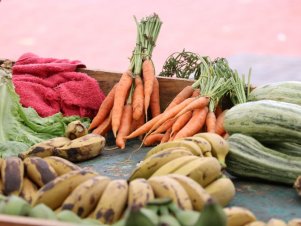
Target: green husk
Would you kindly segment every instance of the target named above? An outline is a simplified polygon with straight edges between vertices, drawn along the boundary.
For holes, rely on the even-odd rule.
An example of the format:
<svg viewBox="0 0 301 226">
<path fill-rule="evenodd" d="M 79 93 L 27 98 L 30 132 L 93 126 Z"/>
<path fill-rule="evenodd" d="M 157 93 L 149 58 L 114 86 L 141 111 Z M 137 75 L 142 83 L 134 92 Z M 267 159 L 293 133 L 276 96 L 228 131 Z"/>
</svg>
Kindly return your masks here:
<svg viewBox="0 0 301 226">
<path fill-rule="evenodd" d="M 19 97 L 15 91 L 11 78 L 11 71 L 0 67 L 0 156 L 5 157 L 15 155 L 25 150 L 29 147 L 44 140 L 64 135 L 67 124 L 75 120 L 81 120 L 88 127 L 90 119 L 86 118 L 81 118 L 78 116 L 74 116 L 64 117 L 60 112 L 49 117 L 41 118 L 33 108 L 25 108 L 20 104 Z"/>
</svg>

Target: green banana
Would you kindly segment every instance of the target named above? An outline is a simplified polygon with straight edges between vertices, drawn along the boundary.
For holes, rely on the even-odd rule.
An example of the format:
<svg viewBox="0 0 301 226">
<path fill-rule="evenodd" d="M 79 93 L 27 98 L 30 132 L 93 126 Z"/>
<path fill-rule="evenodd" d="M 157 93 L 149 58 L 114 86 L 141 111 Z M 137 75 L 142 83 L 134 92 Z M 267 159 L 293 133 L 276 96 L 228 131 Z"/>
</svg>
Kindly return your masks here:
<svg viewBox="0 0 301 226">
<path fill-rule="evenodd" d="M 175 203 L 171 203 L 168 207 L 169 209 L 177 219 L 182 226 L 193 226 L 195 225 L 197 221 L 200 216 L 199 212 L 194 211 L 190 210 L 186 210 L 184 211 L 178 207 Z"/>
<path fill-rule="evenodd" d="M 222 226 L 226 226 L 227 224 L 227 218 L 225 213 L 222 207 L 218 204 L 212 199 L 209 199 L 206 204 L 205 207 L 195 225 L 196 226 L 211 226 L 215 225 Z"/>
<path fill-rule="evenodd" d="M 181 225 L 177 219 L 169 212 L 168 206 L 160 206 L 159 209 L 160 214 L 159 218 L 159 222 L 158 225 L 171 226 L 181 226 Z"/>
<path fill-rule="evenodd" d="M 140 208 L 133 207 L 130 211 L 125 223 L 125 226 L 157 226 L 159 222 L 159 219 L 157 214 L 151 210 L 144 208 Z"/>
<path fill-rule="evenodd" d="M 63 210 L 59 212 L 56 216 L 59 221 L 75 223 L 81 223 L 82 221 L 82 219 L 73 212 L 69 210 Z"/>
<path fill-rule="evenodd" d="M 27 216 L 31 208 L 30 204 L 26 201 L 18 196 L 12 195 L 13 196 L 9 196 L 5 201 L 3 201 L 4 204 L 1 210 L 2 215 L 3 214 L 19 216 Z"/>
<path fill-rule="evenodd" d="M 29 217 L 45 219 L 49 219 L 53 220 L 57 219 L 55 212 L 47 206 L 45 204 L 41 203 L 32 208 L 29 212 Z"/>
</svg>

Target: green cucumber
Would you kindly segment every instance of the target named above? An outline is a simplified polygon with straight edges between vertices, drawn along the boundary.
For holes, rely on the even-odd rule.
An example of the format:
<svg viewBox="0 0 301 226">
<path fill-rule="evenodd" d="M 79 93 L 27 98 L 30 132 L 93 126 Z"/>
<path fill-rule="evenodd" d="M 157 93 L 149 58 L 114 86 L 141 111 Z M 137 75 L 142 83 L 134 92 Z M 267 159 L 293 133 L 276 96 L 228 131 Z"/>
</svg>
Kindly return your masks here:
<svg viewBox="0 0 301 226">
<path fill-rule="evenodd" d="M 297 157 L 301 157 L 301 144 L 292 143 L 286 142 L 281 142 L 279 143 L 273 143 L 263 144 L 266 146 L 277 151 L 288 155 Z"/>
<path fill-rule="evenodd" d="M 289 103 L 270 100 L 263 100 L 259 101 L 249 102 L 237 105 L 228 110 L 225 116 L 224 122 L 224 126 L 226 130 L 230 135 L 234 133 L 240 133 L 252 136 L 261 142 L 289 142 L 301 144 L 301 106 Z"/>
<path fill-rule="evenodd" d="M 280 183 L 283 183 L 292 185 L 298 176 L 301 175 L 301 158 L 295 157 L 290 156 L 271 149 L 264 146 L 258 141 L 252 137 L 245 135 L 236 133 L 230 136 L 228 139 L 230 149 L 229 153 L 226 158 L 227 170 L 229 173 L 235 176 L 242 177 L 253 178 Z"/>
<path fill-rule="evenodd" d="M 248 101 L 267 100 L 272 100 L 286 102 L 301 105 L 301 82 L 299 81 L 286 81 L 282 82 L 272 83 L 271 84 L 260 86 L 251 91 L 251 92 L 248 97 Z"/>
</svg>

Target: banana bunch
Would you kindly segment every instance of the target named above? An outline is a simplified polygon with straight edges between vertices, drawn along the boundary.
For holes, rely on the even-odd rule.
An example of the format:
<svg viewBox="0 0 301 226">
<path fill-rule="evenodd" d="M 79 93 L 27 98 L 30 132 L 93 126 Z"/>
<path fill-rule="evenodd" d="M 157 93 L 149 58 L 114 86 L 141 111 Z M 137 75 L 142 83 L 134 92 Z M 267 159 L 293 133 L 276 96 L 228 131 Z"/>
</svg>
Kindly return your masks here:
<svg viewBox="0 0 301 226">
<path fill-rule="evenodd" d="M 145 158 L 146 159 L 153 155 L 158 153 L 164 150 L 172 148 L 180 148 L 187 149 L 193 155 L 200 157 L 214 157 L 218 159 L 223 168 L 226 167 L 225 162 L 225 158 L 229 151 L 229 146 L 227 141 L 222 137 L 215 133 L 211 133 L 208 132 L 204 133 L 198 133 L 193 136 L 179 139 L 165 143 L 160 144 L 150 150 L 147 154 Z"/>
<path fill-rule="evenodd" d="M 50 220 L 54 220 L 72 223 L 76 223 L 78 225 L 88 226 L 89 225 L 96 225 L 103 226 L 105 225 L 100 223 L 100 222 L 93 219 L 82 219 L 73 212 L 68 210 L 60 211 L 56 213 L 50 208 L 44 204 L 39 204 L 33 207 L 27 201 L 20 197 L 13 195 L 7 197 L 0 194 L 0 214 L 10 215 L 17 216 L 25 216 L 29 217 Z"/>
<path fill-rule="evenodd" d="M 0 194 L 3 194 L 7 196 L 13 195 L 20 196 L 26 200 L 27 202 L 31 203 L 38 189 L 59 176 L 71 171 L 80 169 L 79 167 L 72 163 L 60 157 L 51 156 L 46 158 L 34 157 L 29 157 L 23 160 L 17 157 L 9 157 L 5 159 L 0 159 L 0 169 L 1 173 L 0 186 Z"/>
<path fill-rule="evenodd" d="M 87 134 L 72 140 L 66 137 L 59 137 L 50 139 L 34 145 L 27 150 L 23 152 L 18 155 L 21 159 L 24 159 L 31 156 L 41 157 L 43 158 L 49 156 L 56 156 L 67 159 L 72 162 L 77 162 L 87 160 L 95 157 L 99 155 L 103 149 L 105 145 L 105 138 L 100 135 L 94 134 Z"/>
</svg>

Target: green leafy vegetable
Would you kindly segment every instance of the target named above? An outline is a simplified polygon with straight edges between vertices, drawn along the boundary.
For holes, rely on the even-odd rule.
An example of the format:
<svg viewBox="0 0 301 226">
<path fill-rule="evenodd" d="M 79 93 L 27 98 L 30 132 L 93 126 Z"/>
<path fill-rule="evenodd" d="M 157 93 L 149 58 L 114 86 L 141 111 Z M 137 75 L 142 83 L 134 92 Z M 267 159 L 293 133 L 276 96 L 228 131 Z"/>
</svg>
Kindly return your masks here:
<svg viewBox="0 0 301 226">
<path fill-rule="evenodd" d="M 64 135 L 67 124 L 75 120 L 81 120 L 87 127 L 89 123 L 89 118 L 81 118 L 78 116 L 73 116 L 65 117 L 60 113 L 58 113 L 49 117 L 41 118 L 33 108 L 23 108 L 19 101 L 19 97 L 15 91 L 11 78 L 11 71 L 0 67 L 0 156 L 5 157 L 5 156 L 16 155 L 21 152 L 26 150 L 29 147 L 44 140 Z"/>
</svg>

